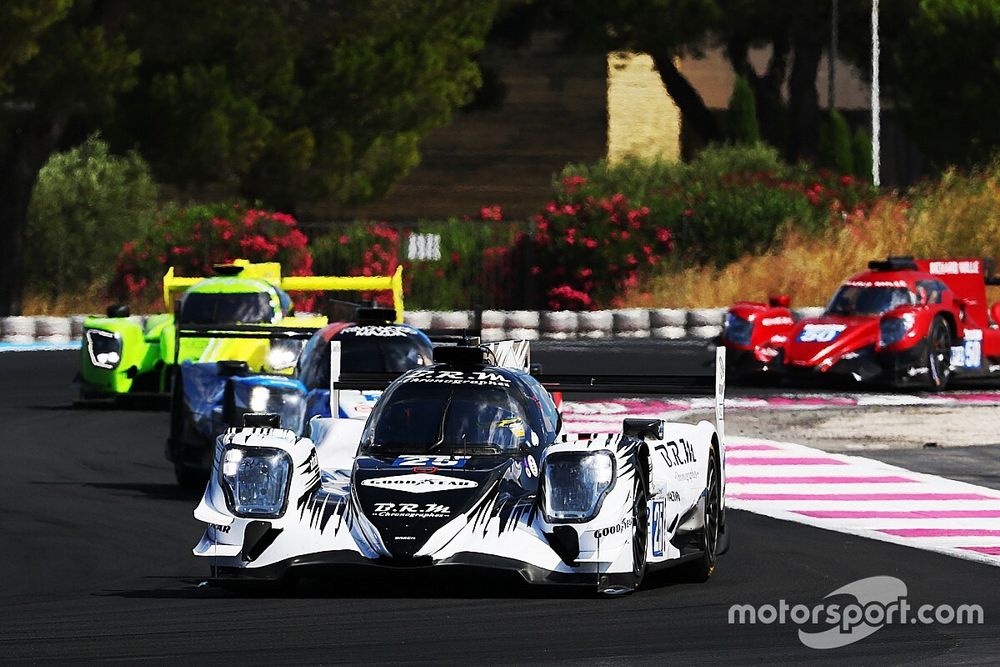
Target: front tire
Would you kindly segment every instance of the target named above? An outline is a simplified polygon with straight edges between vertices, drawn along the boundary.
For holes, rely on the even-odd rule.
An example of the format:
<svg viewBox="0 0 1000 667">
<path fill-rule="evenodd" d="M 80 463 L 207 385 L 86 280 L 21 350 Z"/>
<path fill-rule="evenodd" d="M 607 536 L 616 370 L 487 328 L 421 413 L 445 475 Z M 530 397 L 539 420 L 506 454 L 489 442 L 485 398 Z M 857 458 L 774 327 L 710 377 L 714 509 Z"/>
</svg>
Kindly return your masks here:
<svg viewBox="0 0 1000 667">
<path fill-rule="evenodd" d="M 641 476 L 637 474 L 635 486 L 634 499 L 632 512 L 633 526 L 632 544 L 633 564 L 632 576 L 633 582 L 633 590 L 637 590 L 641 585 L 647 569 L 648 535 L 648 494 L 645 483 Z"/>
<path fill-rule="evenodd" d="M 928 366 L 928 387 L 933 390 L 942 390 L 946 388 L 951 374 L 951 334 L 949 325 L 942 317 L 938 316 L 933 321 L 927 339 L 926 357 Z"/>
</svg>

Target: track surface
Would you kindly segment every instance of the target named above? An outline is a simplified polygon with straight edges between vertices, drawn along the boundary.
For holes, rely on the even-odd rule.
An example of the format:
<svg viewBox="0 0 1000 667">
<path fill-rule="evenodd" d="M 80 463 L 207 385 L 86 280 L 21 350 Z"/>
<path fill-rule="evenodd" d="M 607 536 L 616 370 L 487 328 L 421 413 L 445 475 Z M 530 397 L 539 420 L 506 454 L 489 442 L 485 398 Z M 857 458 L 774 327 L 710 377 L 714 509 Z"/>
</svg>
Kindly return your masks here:
<svg viewBox="0 0 1000 667">
<path fill-rule="evenodd" d="M 568 598 L 556 591 L 530 589 L 511 580 L 423 578 L 374 581 L 353 576 L 325 584 L 305 583 L 291 596 L 248 599 L 197 586 L 206 569 L 189 552 L 202 531 L 191 515 L 197 496 L 177 490 L 161 449 L 166 435 L 166 415 L 153 412 L 70 409 L 76 352 L 35 352 L 0 355 L 0 505 L 4 510 L 0 556 L 5 574 L 0 600 L 0 654 L 2 661 L 110 660 L 202 663 L 459 662 L 517 663 L 527 661 L 578 663 L 799 663 L 805 661 L 874 664 L 991 664 L 1000 652 L 1000 568 L 733 511 L 733 544 L 712 581 L 703 585 L 677 584 L 660 575 L 638 594 L 618 599 Z M 838 587 L 875 574 L 902 578 L 913 604 L 982 604 L 986 625 L 889 625 L 856 644 L 826 652 L 807 649 L 798 642 L 795 625 L 729 625 L 728 610 L 733 603 L 814 605 Z M 644 348 L 645 362 L 604 354 L 599 358 L 625 373 L 630 365 L 654 372 Z M 557 373 L 559 359 L 535 355 Z M 976 471 L 951 471 L 975 481 Z"/>
</svg>

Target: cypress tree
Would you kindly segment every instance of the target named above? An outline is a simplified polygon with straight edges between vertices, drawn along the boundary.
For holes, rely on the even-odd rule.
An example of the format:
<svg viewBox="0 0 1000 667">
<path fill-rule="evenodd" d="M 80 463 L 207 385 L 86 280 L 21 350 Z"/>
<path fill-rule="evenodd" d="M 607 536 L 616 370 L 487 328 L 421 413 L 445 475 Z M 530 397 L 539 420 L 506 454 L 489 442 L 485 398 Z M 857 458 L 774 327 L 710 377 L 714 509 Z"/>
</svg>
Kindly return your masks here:
<svg viewBox="0 0 1000 667">
<path fill-rule="evenodd" d="M 730 141 L 737 144 L 752 144 L 760 141 L 760 133 L 754 94 L 747 80 L 738 75 L 735 80 L 727 114 L 727 127 Z"/>
</svg>

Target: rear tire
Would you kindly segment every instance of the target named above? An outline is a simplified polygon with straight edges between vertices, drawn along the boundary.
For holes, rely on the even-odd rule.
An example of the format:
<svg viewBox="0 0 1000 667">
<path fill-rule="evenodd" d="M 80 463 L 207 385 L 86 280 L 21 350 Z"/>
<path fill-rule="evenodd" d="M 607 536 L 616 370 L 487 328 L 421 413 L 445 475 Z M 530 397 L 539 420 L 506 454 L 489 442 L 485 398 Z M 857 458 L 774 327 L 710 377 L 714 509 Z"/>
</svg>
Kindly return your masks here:
<svg viewBox="0 0 1000 667">
<path fill-rule="evenodd" d="M 702 553 L 698 559 L 681 565 L 678 570 L 681 580 L 700 583 L 707 581 L 714 573 L 716 566 L 721 526 L 721 491 L 718 467 L 716 463 L 716 453 L 714 444 L 710 449 L 710 453 L 708 465 L 706 491 L 703 513 L 703 528 L 700 532 Z"/>
</svg>

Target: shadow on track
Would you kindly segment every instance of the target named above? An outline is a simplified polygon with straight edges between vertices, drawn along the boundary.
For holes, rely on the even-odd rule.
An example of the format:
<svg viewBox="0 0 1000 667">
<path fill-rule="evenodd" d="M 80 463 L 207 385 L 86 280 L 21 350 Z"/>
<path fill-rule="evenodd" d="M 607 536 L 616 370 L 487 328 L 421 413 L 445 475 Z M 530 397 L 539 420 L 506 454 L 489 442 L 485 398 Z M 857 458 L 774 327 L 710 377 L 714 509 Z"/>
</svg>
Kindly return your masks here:
<svg viewBox="0 0 1000 667">
<path fill-rule="evenodd" d="M 174 483 L 110 483 L 88 482 L 70 482 L 34 481 L 29 484 L 60 486 L 75 486 L 120 492 L 115 495 L 132 496 L 144 496 L 154 500 L 181 501 L 191 503 L 193 508 L 203 495 L 201 490 L 180 487 Z"/>
<path fill-rule="evenodd" d="M 528 584 L 517 573 L 476 570 L 457 566 L 441 566 L 430 570 L 380 569 L 376 572 L 363 568 L 343 566 L 322 577 L 305 575 L 286 582 L 260 584 L 233 591 L 202 579 L 149 576 L 144 579 L 175 581 L 178 587 L 104 591 L 92 593 L 99 597 L 115 597 L 135 599 L 253 599 L 258 598 L 317 599 L 587 599 L 613 597 L 597 593 L 596 588 Z M 702 585 L 679 580 L 675 572 L 669 569 L 648 574 L 638 596 L 647 591 Z"/>
</svg>

